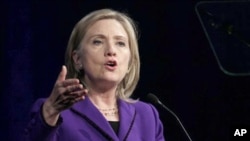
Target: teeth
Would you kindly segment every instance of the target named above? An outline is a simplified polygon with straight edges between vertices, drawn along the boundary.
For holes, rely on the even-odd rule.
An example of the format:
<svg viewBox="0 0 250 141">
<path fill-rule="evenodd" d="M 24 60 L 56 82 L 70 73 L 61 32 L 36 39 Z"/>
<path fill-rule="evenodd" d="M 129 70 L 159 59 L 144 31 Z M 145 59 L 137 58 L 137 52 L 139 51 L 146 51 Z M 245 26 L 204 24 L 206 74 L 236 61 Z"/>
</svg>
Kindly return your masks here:
<svg viewBox="0 0 250 141">
<path fill-rule="evenodd" d="M 108 62 L 107 65 L 109 65 L 114 66 L 115 64 L 115 62 Z"/>
</svg>

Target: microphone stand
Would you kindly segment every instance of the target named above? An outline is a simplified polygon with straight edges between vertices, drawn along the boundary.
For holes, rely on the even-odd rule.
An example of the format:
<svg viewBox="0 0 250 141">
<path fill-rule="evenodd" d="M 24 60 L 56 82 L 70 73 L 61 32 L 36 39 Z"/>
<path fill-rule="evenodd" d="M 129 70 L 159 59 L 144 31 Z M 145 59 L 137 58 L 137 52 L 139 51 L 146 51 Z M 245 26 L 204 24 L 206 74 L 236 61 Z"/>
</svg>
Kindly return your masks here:
<svg viewBox="0 0 250 141">
<path fill-rule="evenodd" d="M 154 94 L 150 93 L 149 93 L 147 97 L 149 98 L 147 99 L 150 99 L 153 103 L 158 104 L 160 105 L 175 117 L 178 122 L 185 133 L 189 140 L 189 141 L 193 141 L 192 140 L 190 136 L 180 120 L 176 114 L 170 109 L 161 102 Z"/>
<path fill-rule="evenodd" d="M 193 141 L 192 140 L 190 136 L 187 131 L 178 117 L 175 113 L 166 106 L 160 101 L 157 102 L 165 109 L 173 115 L 177 120 L 181 127 L 185 133 L 189 140 L 189 141 Z"/>
</svg>

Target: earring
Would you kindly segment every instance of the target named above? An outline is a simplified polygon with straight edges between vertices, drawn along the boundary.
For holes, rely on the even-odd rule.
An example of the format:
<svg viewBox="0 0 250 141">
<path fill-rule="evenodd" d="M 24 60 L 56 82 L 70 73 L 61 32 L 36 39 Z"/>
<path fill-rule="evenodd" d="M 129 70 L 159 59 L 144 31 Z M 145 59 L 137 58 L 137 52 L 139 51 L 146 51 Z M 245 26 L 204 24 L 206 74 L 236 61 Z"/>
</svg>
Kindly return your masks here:
<svg viewBox="0 0 250 141">
<path fill-rule="evenodd" d="M 80 72 L 83 68 L 81 63 L 79 66 L 79 70 Z"/>
</svg>

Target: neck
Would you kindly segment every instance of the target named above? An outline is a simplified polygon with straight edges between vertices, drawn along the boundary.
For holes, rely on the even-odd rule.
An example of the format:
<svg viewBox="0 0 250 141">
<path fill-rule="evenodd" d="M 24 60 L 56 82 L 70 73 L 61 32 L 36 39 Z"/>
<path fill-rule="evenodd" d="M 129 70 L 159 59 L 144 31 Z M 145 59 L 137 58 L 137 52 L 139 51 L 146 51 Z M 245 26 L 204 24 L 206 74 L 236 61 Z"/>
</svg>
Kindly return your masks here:
<svg viewBox="0 0 250 141">
<path fill-rule="evenodd" d="M 95 91 L 91 91 L 91 89 L 88 94 L 89 98 L 91 101 L 95 106 L 102 114 L 106 119 L 106 120 L 111 121 L 119 121 L 118 107 L 117 100 L 117 96 L 115 95 L 115 91 L 111 92 L 103 93 L 95 93 Z"/>
<path fill-rule="evenodd" d="M 116 97 L 115 93 L 96 93 L 92 91 L 89 91 L 88 95 L 90 99 L 97 107 L 104 108 L 109 108 L 115 105 L 116 105 L 117 98 Z"/>
<path fill-rule="evenodd" d="M 88 94 L 87 94 L 90 100 L 95 106 L 102 114 L 108 121 L 119 121 L 118 107 L 117 100 L 116 89 L 117 91 L 117 84 L 112 82 L 99 81 L 97 82 L 91 81 L 87 78 L 84 79 L 84 84 L 85 86 L 88 90 Z"/>
<path fill-rule="evenodd" d="M 88 95 L 90 99 L 93 103 L 96 106 L 100 108 L 110 108 L 116 105 L 117 99 L 116 90 L 118 85 L 109 83 L 108 82 L 104 83 L 95 83 L 91 81 L 88 80 L 90 79 L 85 79 L 84 83 L 86 84 L 83 84 L 87 86 L 85 86 L 88 90 Z"/>
</svg>

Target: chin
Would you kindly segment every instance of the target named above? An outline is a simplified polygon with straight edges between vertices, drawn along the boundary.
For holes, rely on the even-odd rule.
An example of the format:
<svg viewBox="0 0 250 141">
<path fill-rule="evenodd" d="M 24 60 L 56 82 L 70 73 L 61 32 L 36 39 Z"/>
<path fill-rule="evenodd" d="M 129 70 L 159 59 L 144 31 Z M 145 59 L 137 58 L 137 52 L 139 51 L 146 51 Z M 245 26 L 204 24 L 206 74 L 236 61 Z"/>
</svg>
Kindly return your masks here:
<svg viewBox="0 0 250 141">
<path fill-rule="evenodd" d="M 107 81 L 105 82 L 110 83 L 119 84 L 120 83 L 122 79 L 121 78 L 107 77 L 102 80 Z"/>
</svg>

